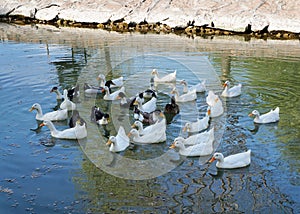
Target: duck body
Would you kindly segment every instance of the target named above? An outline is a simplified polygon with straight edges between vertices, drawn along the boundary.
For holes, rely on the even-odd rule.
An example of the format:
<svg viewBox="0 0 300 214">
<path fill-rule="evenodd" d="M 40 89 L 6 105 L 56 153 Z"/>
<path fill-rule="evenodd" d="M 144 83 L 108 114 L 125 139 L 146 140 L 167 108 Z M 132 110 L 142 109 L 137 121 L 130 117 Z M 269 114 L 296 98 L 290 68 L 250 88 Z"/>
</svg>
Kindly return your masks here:
<svg viewBox="0 0 300 214">
<path fill-rule="evenodd" d="M 187 93 L 189 91 L 196 90 L 197 93 L 201 93 L 206 91 L 206 80 L 202 80 L 204 81 L 198 83 L 195 85 L 188 87 L 188 85 L 186 81 L 184 80 L 183 80 L 179 83 L 182 84 L 184 86 L 183 91 L 185 93 Z"/>
<path fill-rule="evenodd" d="M 60 110 L 49 112 L 45 114 L 43 114 L 41 105 L 37 103 L 36 103 L 32 105 L 32 106 L 29 110 L 30 112 L 34 110 L 36 110 L 37 111 L 36 116 L 36 120 L 40 120 L 41 121 L 45 120 L 56 121 L 66 120 L 68 117 L 68 110 L 66 109 Z"/>
<path fill-rule="evenodd" d="M 67 95 L 68 91 L 65 89 L 63 94 L 64 98 L 64 101 L 60 104 L 60 108 L 63 109 L 67 109 L 68 111 L 75 110 L 76 108 L 76 104 L 69 100 L 69 99 Z"/>
<path fill-rule="evenodd" d="M 75 127 L 67 129 L 60 131 L 57 130 L 52 122 L 45 120 L 39 127 L 46 126 L 50 129 L 51 135 L 52 137 L 62 139 L 74 139 L 72 140 L 78 139 L 82 139 L 86 137 L 87 137 L 87 132 L 85 124 L 84 125 L 80 125 L 80 122 L 76 123 Z"/>
<path fill-rule="evenodd" d="M 107 141 L 106 145 L 110 146 L 109 149 L 109 151 L 114 152 L 120 152 L 125 150 L 129 145 L 129 138 L 126 134 L 123 126 L 120 126 L 118 132 L 116 136 L 110 136 L 108 141 Z"/>
<path fill-rule="evenodd" d="M 189 146 L 202 143 L 206 143 L 212 144 L 214 140 L 214 128 L 213 128 L 208 131 L 207 131 L 193 135 L 189 136 L 188 138 L 184 138 L 179 136 L 180 137 L 175 138 L 174 142 L 177 141 L 181 141 L 185 146 Z"/>
<path fill-rule="evenodd" d="M 121 92 L 125 93 L 125 88 L 124 86 L 122 87 L 118 90 L 112 93 L 110 93 L 109 89 L 106 85 L 104 88 L 104 89 L 106 92 L 106 93 L 103 98 L 105 100 L 117 100 L 118 98 L 119 93 Z"/>
<path fill-rule="evenodd" d="M 155 69 L 153 69 L 151 73 L 151 75 L 155 76 L 154 77 L 153 81 L 157 83 L 172 82 L 176 82 L 176 72 L 177 72 L 176 70 L 172 73 L 166 75 L 162 77 L 158 77 L 158 71 Z"/>
<path fill-rule="evenodd" d="M 166 125 L 164 120 L 160 120 L 162 121 L 157 121 L 157 122 L 144 128 L 143 125 L 144 124 L 140 121 L 135 121 L 133 125 L 132 124 L 132 128 L 137 128 L 140 136 L 152 133 L 153 132 L 157 129 L 166 129 L 165 127 Z"/>
<path fill-rule="evenodd" d="M 180 111 L 179 107 L 176 103 L 175 98 L 173 95 L 171 98 L 171 103 L 166 104 L 166 105 L 164 109 L 164 113 L 167 114 L 178 114 Z"/>
<path fill-rule="evenodd" d="M 149 101 L 143 104 L 142 103 L 142 99 L 139 97 L 137 97 L 134 103 L 134 105 L 137 105 L 139 110 L 143 112 L 149 112 L 147 113 L 155 111 L 156 107 L 157 98 L 156 97 L 152 97 Z"/>
<path fill-rule="evenodd" d="M 163 120 L 159 122 L 163 124 L 160 129 L 152 129 L 152 131 L 148 133 L 141 136 L 139 134 L 138 130 L 134 129 L 131 130 L 128 135 L 131 136 L 132 134 L 133 138 L 133 141 L 136 143 L 145 144 L 149 144 L 158 143 L 166 141 L 166 122 L 164 118 Z"/>
<path fill-rule="evenodd" d="M 175 95 L 175 101 L 178 102 L 188 102 L 196 100 L 197 98 L 196 90 L 195 89 L 184 94 L 180 95 L 179 94 L 176 88 L 172 88 L 174 89 L 170 93 Z"/>
<path fill-rule="evenodd" d="M 207 114 L 205 117 L 201 119 L 197 118 L 197 121 L 195 122 L 187 122 L 183 128 L 184 133 L 186 130 L 188 133 L 192 133 L 199 132 L 208 128 L 209 124 L 209 120 L 210 118 Z"/>
<path fill-rule="evenodd" d="M 248 150 L 248 151 L 231 155 L 224 158 L 223 154 L 221 153 L 215 153 L 211 159 L 209 161 L 210 163 L 214 161 L 215 160 L 217 160 L 216 166 L 217 168 L 228 169 L 232 169 L 245 167 L 251 164 L 251 150 Z"/>
<path fill-rule="evenodd" d="M 84 93 L 89 94 L 101 94 L 105 92 L 104 88 L 100 86 L 93 86 L 87 83 L 84 83 Z"/>
<path fill-rule="evenodd" d="M 236 97 L 241 95 L 241 92 L 242 84 L 239 84 L 230 88 L 229 89 L 230 85 L 230 82 L 228 81 L 227 80 L 224 84 L 224 89 L 221 95 L 224 97 Z"/>
<path fill-rule="evenodd" d="M 211 141 L 199 143 L 186 147 L 182 141 L 181 142 L 181 138 L 177 138 L 175 142 L 169 147 L 172 148 L 178 148 L 179 150 L 179 154 L 185 156 L 191 157 L 200 156 L 205 156 L 210 155 L 213 151 L 213 140 Z"/>
<path fill-rule="evenodd" d="M 277 107 L 273 110 L 270 110 L 270 111 L 264 114 L 260 115 L 260 114 L 257 110 L 251 111 L 253 112 L 248 115 L 250 116 L 255 116 L 254 121 L 255 123 L 259 123 L 263 124 L 270 123 L 278 122 L 280 118 L 279 113 L 280 110 L 279 107 Z"/>
</svg>

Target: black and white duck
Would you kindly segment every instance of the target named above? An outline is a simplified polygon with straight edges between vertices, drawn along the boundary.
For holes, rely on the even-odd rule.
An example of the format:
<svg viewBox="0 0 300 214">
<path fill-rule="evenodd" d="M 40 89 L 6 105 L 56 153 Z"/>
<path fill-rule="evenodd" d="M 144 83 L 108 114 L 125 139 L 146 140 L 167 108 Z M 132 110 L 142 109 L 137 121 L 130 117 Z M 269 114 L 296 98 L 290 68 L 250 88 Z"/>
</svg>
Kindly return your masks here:
<svg viewBox="0 0 300 214">
<path fill-rule="evenodd" d="M 72 89 L 67 89 L 67 96 L 71 102 L 74 98 L 78 98 L 80 94 L 79 89 L 79 85 L 77 85 L 71 88 Z M 58 100 L 62 100 L 64 99 L 62 94 L 61 93 L 58 89 L 58 87 L 54 86 L 56 87 L 53 87 L 50 91 L 50 93 L 53 93 L 53 91 L 56 95 L 56 99 Z"/>
<path fill-rule="evenodd" d="M 109 114 L 107 113 L 102 112 L 100 108 L 96 106 L 93 106 L 91 109 L 91 121 L 96 123 L 100 125 L 104 125 L 108 124 L 109 120 Z"/>
</svg>

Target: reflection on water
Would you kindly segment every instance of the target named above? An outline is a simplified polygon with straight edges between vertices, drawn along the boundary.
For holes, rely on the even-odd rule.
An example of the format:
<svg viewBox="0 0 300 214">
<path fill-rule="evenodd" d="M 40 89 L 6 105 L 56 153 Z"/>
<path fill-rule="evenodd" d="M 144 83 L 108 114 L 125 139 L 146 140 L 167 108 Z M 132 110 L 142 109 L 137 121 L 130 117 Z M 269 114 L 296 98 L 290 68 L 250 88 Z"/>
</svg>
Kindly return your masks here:
<svg viewBox="0 0 300 214">
<path fill-rule="evenodd" d="M 93 212 L 166 212 L 170 211 L 190 213 L 239 212 L 273 212 L 296 213 L 300 210 L 299 199 L 300 174 L 299 155 L 299 108 L 299 49 L 293 42 L 275 43 L 271 41 L 241 42 L 223 39 L 215 40 L 193 40 L 172 35 L 123 35 L 91 30 L 75 30 L 45 29 L 33 30 L 27 27 L 16 27 L 0 24 L 1 39 L 0 60 L 2 70 L 0 78 L 0 90 L 1 98 L 6 101 L 1 103 L 2 127 L 0 134 L 1 143 L 0 152 L 1 164 L 0 191 L 1 211 L 6 213 L 30 211 L 38 213 L 71 212 L 80 213 Z M 57 105 L 54 95 L 48 92 L 55 84 L 61 89 L 84 83 L 98 84 L 96 77 L 101 72 L 110 77 L 124 76 L 126 80 L 125 86 L 130 96 L 149 85 L 149 73 L 153 66 L 163 71 L 179 70 L 179 78 L 184 78 L 192 85 L 197 77 L 209 79 L 209 88 L 221 92 L 217 76 L 207 76 L 208 69 L 214 68 L 221 81 L 230 80 L 233 85 L 243 83 L 242 95 L 236 98 L 223 100 L 228 113 L 223 117 L 226 121 L 225 132 L 220 132 L 221 143 L 216 149 L 226 155 L 252 149 L 252 164 L 245 169 L 217 171 L 214 164 L 199 163 L 199 158 L 182 158 L 173 150 L 169 150 L 168 146 L 180 132 L 184 121 L 196 117 L 203 117 L 205 110 L 205 94 L 199 94 L 197 102 L 181 105 L 181 114 L 175 117 L 167 130 L 169 138 L 165 143 L 152 146 L 134 146 L 119 155 L 109 153 L 104 143 L 110 135 L 114 135 L 119 124 L 132 124 L 132 118 L 128 117 L 129 111 L 120 110 L 118 103 L 109 104 L 101 101 L 101 96 L 95 98 L 81 96 L 78 105 L 81 114 L 88 123 L 89 131 L 89 138 L 79 143 L 83 146 L 89 146 L 89 152 L 85 155 L 78 145 L 78 141 L 56 140 L 50 138 L 49 130 L 43 128 L 37 132 L 29 130 L 37 127 L 33 113 L 27 111 L 34 102 L 40 102 L 45 113 Z M 164 153 L 167 158 L 158 161 L 169 161 L 166 167 L 171 166 L 171 171 L 147 180 L 130 180 L 119 178 L 137 174 L 144 166 L 148 174 L 153 168 L 148 169 L 145 163 L 133 165 L 137 162 L 122 162 L 124 156 L 133 160 L 154 159 Z M 254 108 L 264 113 L 277 106 L 280 106 L 280 120 L 277 124 L 255 125 L 248 115 Z M 108 126 L 97 126 L 89 122 L 90 107 L 95 104 L 101 106 L 104 111 L 117 112 Z M 169 101 L 169 86 L 159 86 L 161 100 L 157 103 L 160 107 Z M 68 127 L 67 122 L 55 123 L 60 130 Z M 105 173 L 112 169 L 116 171 L 118 177 Z"/>
</svg>

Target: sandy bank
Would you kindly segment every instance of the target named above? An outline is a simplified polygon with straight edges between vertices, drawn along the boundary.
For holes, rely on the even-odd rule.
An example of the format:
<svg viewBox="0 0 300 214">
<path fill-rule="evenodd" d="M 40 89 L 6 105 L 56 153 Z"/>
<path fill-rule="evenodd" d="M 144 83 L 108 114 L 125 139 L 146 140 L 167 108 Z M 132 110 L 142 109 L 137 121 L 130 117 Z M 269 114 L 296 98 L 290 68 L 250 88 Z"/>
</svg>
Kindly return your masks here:
<svg viewBox="0 0 300 214">
<path fill-rule="evenodd" d="M 113 0 L 89 0 L 85 1 L 65 0 L 35 0 L 31 1 L 19 0 L 1 0 L 0 14 L 5 14 L 13 10 L 12 14 L 19 14 L 27 16 L 34 16 L 38 19 L 43 19 L 47 20 L 52 19 L 57 15 L 62 19 L 73 20 L 79 22 L 104 22 L 109 19 L 114 20 L 123 18 L 128 22 L 132 21 L 139 22 L 145 19 L 149 22 L 155 22 L 160 21 L 172 27 L 177 26 L 186 25 L 187 21 L 195 20 L 195 25 L 209 24 L 213 21 L 216 27 L 232 30 L 243 30 L 249 22 L 254 30 L 259 30 L 269 24 L 269 30 L 285 30 L 295 32 L 299 32 L 300 26 L 300 1 L 290 0 L 215 0 L 211 1 L 203 0 Z"/>
</svg>

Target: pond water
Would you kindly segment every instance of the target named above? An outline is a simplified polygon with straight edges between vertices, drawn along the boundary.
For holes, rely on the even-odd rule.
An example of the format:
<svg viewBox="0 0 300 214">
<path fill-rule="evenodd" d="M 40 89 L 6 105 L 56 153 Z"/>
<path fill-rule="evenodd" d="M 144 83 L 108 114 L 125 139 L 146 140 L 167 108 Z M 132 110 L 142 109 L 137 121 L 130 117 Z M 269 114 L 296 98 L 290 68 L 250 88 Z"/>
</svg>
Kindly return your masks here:
<svg viewBox="0 0 300 214">
<path fill-rule="evenodd" d="M 243 41 L 242 37 L 189 38 L 173 35 L 121 34 L 99 30 L 20 26 L 0 24 L 1 43 L 0 48 L 1 73 L 0 78 L 1 112 L 0 151 L 0 195 L 0 213 L 118 213 L 122 212 L 143 213 L 215 213 L 219 212 L 242 213 L 272 212 L 279 213 L 300 213 L 300 207 L 300 121 L 300 68 L 300 50 L 299 41 L 269 41 L 257 40 Z M 215 127 L 215 150 L 228 155 L 251 149 L 252 153 L 250 167 L 233 170 L 216 170 L 215 163 L 207 164 L 209 157 L 185 158 L 179 156 L 177 150 L 168 149 L 176 136 L 187 136 L 181 130 L 185 121 L 203 117 L 207 107 L 205 101 L 206 93 L 198 93 L 196 102 L 180 104 L 180 114 L 175 116 L 167 126 L 167 141 L 156 145 L 131 145 L 129 149 L 118 154 L 110 153 L 105 143 L 110 135 L 115 135 L 120 124 L 128 132 L 133 121 L 131 111 L 120 109 L 118 102 L 103 101 L 102 95 L 88 96 L 83 91 L 83 83 L 98 84 L 96 78 L 100 72 L 105 74 L 108 79 L 123 76 L 125 80 L 126 93 L 131 96 L 148 87 L 153 67 L 157 69 L 161 75 L 177 70 L 177 87 L 181 94 L 182 88 L 178 81 L 185 79 L 191 86 L 201 80 L 206 79 L 208 89 L 220 94 L 222 90 L 221 83 L 229 79 L 233 85 L 243 83 L 242 95 L 236 98 L 226 99 L 222 98 L 225 112 L 221 117 L 211 119 L 210 128 Z M 33 131 L 37 126 L 34 113 L 27 110 L 36 102 L 40 103 L 44 112 L 52 111 L 57 104 L 55 94 L 49 93 L 52 86 L 58 86 L 60 90 L 71 87 L 80 84 L 80 97 L 76 104 L 81 116 L 87 121 L 88 138 L 78 141 L 52 139 L 46 127 Z M 264 113 L 276 107 L 280 106 L 280 120 L 277 124 L 255 125 L 248 115 L 254 108 Z M 105 111 L 111 113 L 111 123 L 106 126 L 99 126 L 90 122 L 90 110 L 93 105 L 99 106 Z M 169 95 L 173 85 L 164 84 L 156 86 L 159 93 L 157 106 L 162 109 L 166 103 L 170 102 Z M 59 130 L 68 128 L 67 121 L 54 123 Z"/>
</svg>

